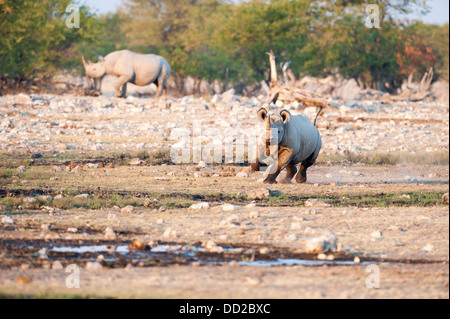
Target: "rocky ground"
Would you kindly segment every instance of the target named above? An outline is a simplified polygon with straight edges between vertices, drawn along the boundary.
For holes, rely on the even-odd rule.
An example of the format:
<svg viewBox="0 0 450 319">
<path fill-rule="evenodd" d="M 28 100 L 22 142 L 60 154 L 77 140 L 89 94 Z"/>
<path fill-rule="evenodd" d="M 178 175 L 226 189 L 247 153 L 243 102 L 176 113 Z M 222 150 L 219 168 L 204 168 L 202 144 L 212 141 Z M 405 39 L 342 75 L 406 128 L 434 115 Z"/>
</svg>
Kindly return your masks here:
<svg viewBox="0 0 450 319">
<path fill-rule="evenodd" d="M 173 165 L 170 154 L 189 145 L 180 136 L 193 136 L 199 139 L 202 150 L 209 145 L 232 145 L 232 155 L 244 150 L 242 160 L 246 160 L 247 140 L 258 126 L 255 115 L 265 97 L 246 98 L 227 93 L 209 98 L 155 99 L 96 97 L 65 95 L 14 95 L 0 97 L 0 295 L 8 297 L 30 296 L 51 297 L 116 297 L 189 298 L 197 297 L 294 298 L 448 298 L 449 221 L 448 206 L 449 105 L 425 103 L 336 102 L 317 120 L 324 146 L 317 165 L 311 168 L 307 185 L 273 185 L 268 188 L 261 182 L 265 174 L 247 172 L 245 163 L 192 163 Z M 80 289 L 68 289 L 66 267 L 72 263 L 80 268 Z M 380 270 L 379 289 L 368 288 L 367 282 L 372 264 Z M 299 110 L 294 104 L 286 107 L 294 114 L 301 113 L 314 120 L 316 109 Z"/>
</svg>

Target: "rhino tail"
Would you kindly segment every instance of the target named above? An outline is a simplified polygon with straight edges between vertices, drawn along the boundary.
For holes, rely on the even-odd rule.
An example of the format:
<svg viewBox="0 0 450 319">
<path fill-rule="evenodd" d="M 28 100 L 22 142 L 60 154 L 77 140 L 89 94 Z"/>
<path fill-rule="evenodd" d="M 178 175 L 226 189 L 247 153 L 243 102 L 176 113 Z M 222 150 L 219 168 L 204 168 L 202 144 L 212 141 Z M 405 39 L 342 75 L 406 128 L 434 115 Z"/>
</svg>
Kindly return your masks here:
<svg viewBox="0 0 450 319">
<path fill-rule="evenodd" d="M 324 109 L 323 106 L 320 106 L 320 109 L 315 118 L 314 123 L 314 125 L 317 129 L 317 124 L 316 126 L 317 120 L 319 116 L 323 110 Z"/>
</svg>

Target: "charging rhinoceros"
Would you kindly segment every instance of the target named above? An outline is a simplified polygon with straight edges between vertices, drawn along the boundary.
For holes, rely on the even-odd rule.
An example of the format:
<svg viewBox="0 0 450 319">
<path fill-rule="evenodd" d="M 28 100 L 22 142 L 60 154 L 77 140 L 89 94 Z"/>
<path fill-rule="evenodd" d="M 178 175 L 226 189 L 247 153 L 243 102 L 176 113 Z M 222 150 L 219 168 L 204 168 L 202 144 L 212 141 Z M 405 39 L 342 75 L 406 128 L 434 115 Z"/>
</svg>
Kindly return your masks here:
<svg viewBox="0 0 450 319">
<path fill-rule="evenodd" d="M 98 82 L 106 75 L 111 75 L 118 78 L 115 87 L 117 97 L 126 97 L 126 89 L 127 83 L 132 83 L 138 86 L 145 86 L 153 83 L 157 85 L 157 96 L 159 97 L 166 89 L 166 82 L 171 73 L 171 69 L 169 64 L 163 57 L 151 54 L 145 55 L 135 53 L 128 50 L 123 50 L 110 53 L 104 58 L 100 56 L 97 64 L 90 61 L 86 62 L 84 57 L 82 57 L 83 65 L 85 69 L 87 77 L 94 79 L 96 87 L 102 85 Z M 95 79 L 100 79 L 99 81 Z"/>
<path fill-rule="evenodd" d="M 260 167 L 260 162 L 266 157 L 271 157 L 274 159 L 264 183 L 275 184 L 278 176 L 283 169 L 287 168 L 287 174 L 285 178 L 281 183 L 290 183 L 294 176 L 298 184 L 307 182 L 307 169 L 314 164 L 320 152 L 322 145 L 321 137 L 316 127 L 305 117 L 301 115 L 292 116 L 290 112 L 286 110 L 276 113 L 269 114 L 265 108 L 258 110 L 258 118 L 265 123 L 263 133 L 258 142 L 256 155 L 256 159 L 252 162 L 251 167 L 254 171 L 259 171 Z M 300 171 L 297 175 L 297 164 Z"/>
</svg>

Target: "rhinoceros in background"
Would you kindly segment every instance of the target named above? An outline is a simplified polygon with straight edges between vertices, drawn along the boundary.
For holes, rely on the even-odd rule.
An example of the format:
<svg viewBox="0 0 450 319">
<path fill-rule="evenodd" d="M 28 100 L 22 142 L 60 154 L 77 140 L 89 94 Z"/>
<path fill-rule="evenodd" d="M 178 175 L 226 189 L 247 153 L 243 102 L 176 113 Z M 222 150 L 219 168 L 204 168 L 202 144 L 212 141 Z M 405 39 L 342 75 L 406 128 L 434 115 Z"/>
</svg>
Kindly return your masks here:
<svg viewBox="0 0 450 319">
<path fill-rule="evenodd" d="M 307 169 L 314 164 L 320 152 L 322 145 L 321 137 L 316 127 L 305 117 L 301 115 L 292 116 L 289 111 L 283 110 L 278 113 L 269 113 L 264 107 L 258 111 L 258 118 L 265 123 L 263 133 L 260 137 L 257 147 L 256 158 L 250 167 L 255 171 L 259 171 L 261 162 L 267 157 L 272 156 L 275 160 L 271 167 L 269 167 L 269 173 L 263 183 L 275 184 L 278 176 L 283 169 L 287 168 L 287 174 L 285 178 L 281 183 L 290 183 L 296 174 L 296 178 L 297 183 L 305 183 L 307 180 Z M 297 164 L 301 172 L 297 173 Z"/>
<path fill-rule="evenodd" d="M 157 96 L 159 97 L 166 89 L 166 82 L 171 73 L 171 69 L 169 64 L 163 57 L 151 54 L 145 55 L 135 53 L 128 50 L 123 50 L 110 53 L 104 58 L 100 56 L 97 64 L 90 61 L 86 62 L 84 57 L 82 57 L 83 65 L 85 69 L 87 78 L 88 77 L 93 79 L 97 90 L 101 87 L 101 79 L 106 75 L 111 75 L 117 77 L 118 79 L 115 85 L 116 97 L 126 97 L 126 89 L 127 83 L 132 83 L 138 86 L 145 86 L 154 83 L 157 85 Z"/>
</svg>

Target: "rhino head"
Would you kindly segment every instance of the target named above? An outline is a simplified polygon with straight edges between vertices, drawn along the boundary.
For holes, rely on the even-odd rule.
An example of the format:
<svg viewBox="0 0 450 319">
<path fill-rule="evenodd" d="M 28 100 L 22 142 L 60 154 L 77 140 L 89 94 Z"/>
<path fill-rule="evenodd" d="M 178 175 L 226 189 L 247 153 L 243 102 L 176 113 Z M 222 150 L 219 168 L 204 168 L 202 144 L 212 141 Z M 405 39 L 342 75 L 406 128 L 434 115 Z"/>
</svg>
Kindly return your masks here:
<svg viewBox="0 0 450 319">
<path fill-rule="evenodd" d="M 105 59 L 101 56 L 99 56 L 99 61 L 98 63 L 94 63 L 90 60 L 86 62 L 84 57 L 83 55 L 82 60 L 83 64 L 86 74 L 87 77 L 95 79 L 100 78 L 102 78 L 106 73 L 106 66 Z"/>
<path fill-rule="evenodd" d="M 289 122 L 291 118 L 290 112 L 286 110 L 283 110 L 279 113 L 275 113 L 269 114 L 265 108 L 261 108 L 258 112 L 258 119 L 265 123 L 265 135 L 266 151 L 266 155 L 269 156 L 270 154 L 270 146 L 278 146 L 284 138 L 286 130 L 286 126 Z"/>
</svg>

